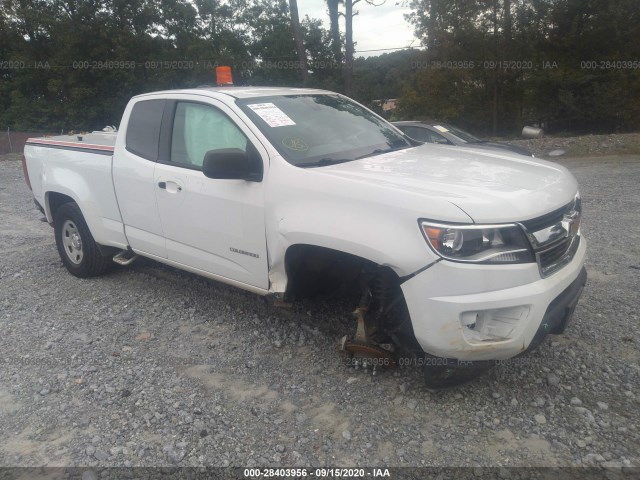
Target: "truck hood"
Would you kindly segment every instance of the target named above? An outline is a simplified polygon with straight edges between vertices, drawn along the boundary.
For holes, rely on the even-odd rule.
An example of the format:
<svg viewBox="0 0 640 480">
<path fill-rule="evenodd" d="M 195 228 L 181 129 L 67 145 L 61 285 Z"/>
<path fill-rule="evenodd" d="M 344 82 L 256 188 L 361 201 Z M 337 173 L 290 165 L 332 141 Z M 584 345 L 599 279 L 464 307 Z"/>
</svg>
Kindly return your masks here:
<svg viewBox="0 0 640 480">
<path fill-rule="evenodd" d="M 365 183 L 386 189 L 386 194 L 398 194 L 402 191 L 417 193 L 422 196 L 447 200 L 461 209 L 477 223 L 502 223 L 526 220 L 540 216 L 569 203 L 575 196 L 578 188 L 576 180 L 566 168 L 557 164 L 507 152 L 502 153 L 488 150 L 427 144 L 417 147 L 388 153 L 340 164 L 318 168 L 317 171 L 327 175 Z M 436 212 L 425 212 L 425 218 L 439 219 Z"/>
<path fill-rule="evenodd" d="M 507 143 L 483 141 L 479 143 L 473 143 L 465 144 L 464 146 L 469 148 L 490 149 L 502 151 L 506 150 L 512 153 L 523 155 L 530 157 L 532 156 L 531 152 L 525 148 L 515 145 Z"/>
</svg>

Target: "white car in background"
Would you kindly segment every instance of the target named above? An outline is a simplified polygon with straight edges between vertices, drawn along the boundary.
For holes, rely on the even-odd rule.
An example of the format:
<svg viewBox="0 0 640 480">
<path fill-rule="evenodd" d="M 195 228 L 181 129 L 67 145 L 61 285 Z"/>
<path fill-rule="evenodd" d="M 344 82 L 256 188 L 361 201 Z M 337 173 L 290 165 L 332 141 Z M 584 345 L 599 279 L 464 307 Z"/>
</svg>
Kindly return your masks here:
<svg viewBox="0 0 640 480">
<path fill-rule="evenodd" d="M 400 121 L 392 123 L 410 138 L 423 143 L 434 143 L 444 145 L 452 145 L 472 148 L 493 150 L 499 152 L 507 151 L 526 156 L 534 156 L 531 151 L 523 147 L 504 142 L 497 142 L 480 139 L 469 133 L 457 127 L 445 123 L 432 121 Z"/>
</svg>

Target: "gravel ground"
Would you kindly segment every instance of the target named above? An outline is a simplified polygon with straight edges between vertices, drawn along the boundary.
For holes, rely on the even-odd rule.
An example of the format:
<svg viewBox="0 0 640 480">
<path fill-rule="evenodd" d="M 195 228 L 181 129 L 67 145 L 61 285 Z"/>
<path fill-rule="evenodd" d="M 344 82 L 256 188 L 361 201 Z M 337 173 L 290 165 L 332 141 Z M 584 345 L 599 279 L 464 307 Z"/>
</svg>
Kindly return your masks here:
<svg viewBox="0 0 640 480">
<path fill-rule="evenodd" d="M 636 155 L 640 154 L 640 133 L 631 133 L 627 134 L 591 135 L 569 137 L 551 136 L 545 136 L 535 139 L 522 139 L 508 140 L 498 139 L 527 148 L 538 157 L 545 158 L 551 158 L 549 153 L 555 151 L 564 150 L 565 156 L 570 157 L 601 156 L 611 155 L 632 154 Z"/>
<path fill-rule="evenodd" d="M 341 365 L 333 349 L 338 339 L 354 327 L 348 313 L 353 306 L 311 302 L 287 310 L 273 308 L 258 296 L 144 260 L 96 279 L 82 280 L 69 276 L 59 260 L 50 226 L 40 222 L 16 160 L 0 160 L 0 212 L 2 220 L 0 266 L 0 466 L 402 466 L 640 466 L 640 390 L 638 298 L 640 271 L 640 156 L 563 160 L 581 182 L 585 209 L 583 230 L 589 242 L 589 283 L 565 335 L 550 338 L 526 359 L 498 367 L 490 374 L 460 388 L 443 391 L 427 391 L 416 368 L 405 368 L 373 375 Z"/>
</svg>

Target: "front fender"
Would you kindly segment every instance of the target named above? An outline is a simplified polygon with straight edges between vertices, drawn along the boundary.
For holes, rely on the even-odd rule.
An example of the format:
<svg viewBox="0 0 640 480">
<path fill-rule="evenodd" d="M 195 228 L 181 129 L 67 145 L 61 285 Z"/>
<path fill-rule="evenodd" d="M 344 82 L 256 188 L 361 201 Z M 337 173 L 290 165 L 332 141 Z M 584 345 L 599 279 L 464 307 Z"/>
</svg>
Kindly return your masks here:
<svg viewBox="0 0 640 480">
<path fill-rule="evenodd" d="M 389 267 L 400 277 L 411 274 L 437 259 L 426 243 L 419 227 L 418 219 L 424 217 L 436 217 L 462 223 L 471 223 L 471 219 L 455 205 L 443 199 L 428 199 L 415 192 L 400 191 L 375 185 L 324 175 L 320 169 L 303 169 L 275 162 L 271 166 L 266 202 L 266 222 L 271 288 L 272 292 L 284 292 L 286 288 L 285 254 L 290 245 L 305 244 L 329 248 L 361 257 L 380 265 Z"/>
</svg>

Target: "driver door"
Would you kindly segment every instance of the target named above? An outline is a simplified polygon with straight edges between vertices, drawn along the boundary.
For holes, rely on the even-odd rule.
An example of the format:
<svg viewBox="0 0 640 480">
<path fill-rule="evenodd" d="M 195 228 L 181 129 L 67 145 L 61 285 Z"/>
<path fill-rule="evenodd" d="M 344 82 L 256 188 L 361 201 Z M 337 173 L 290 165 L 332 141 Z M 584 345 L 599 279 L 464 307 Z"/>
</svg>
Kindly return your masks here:
<svg viewBox="0 0 640 480">
<path fill-rule="evenodd" d="M 168 260 L 195 270 L 268 290 L 268 269 L 264 214 L 263 183 L 240 180 L 224 180 L 207 178 L 201 171 L 205 153 L 210 150 L 235 148 L 247 151 L 249 144 L 257 149 L 262 159 L 267 158 L 267 153 L 259 142 L 229 108 L 219 102 L 212 104 L 178 100 L 173 104 L 169 120 L 171 127 L 167 135 L 171 140 L 166 146 L 166 152 L 156 165 L 155 174 L 156 197 L 166 244 Z"/>
</svg>

